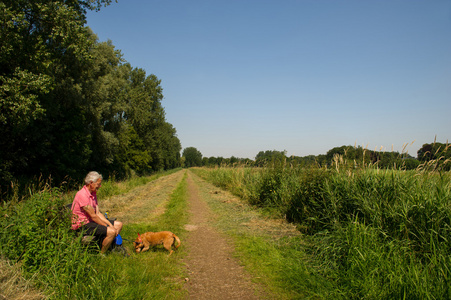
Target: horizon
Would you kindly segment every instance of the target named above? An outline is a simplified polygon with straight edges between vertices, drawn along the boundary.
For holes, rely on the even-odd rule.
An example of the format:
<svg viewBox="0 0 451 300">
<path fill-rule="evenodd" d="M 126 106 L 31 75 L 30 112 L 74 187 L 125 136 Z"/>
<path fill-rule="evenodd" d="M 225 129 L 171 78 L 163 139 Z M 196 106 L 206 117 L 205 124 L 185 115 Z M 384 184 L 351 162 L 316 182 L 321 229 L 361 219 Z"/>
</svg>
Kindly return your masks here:
<svg viewBox="0 0 451 300">
<path fill-rule="evenodd" d="M 348 147 L 361 148 L 365 150 L 383 153 L 387 153 L 394 152 L 401 154 L 407 154 L 416 159 L 418 158 L 418 151 L 414 153 L 414 156 L 411 152 L 405 150 L 410 146 L 415 142 L 409 144 L 405 144 L 402 148 L 406 151 L 400 151 L 394 150 L 393 144 L 390 150 L 385 148 L 386 147 L 381 147 L 373 149 L 369 149 L 368 147 L 364 147 L 361 145 L 342 145 L 333 147 L 324 153 L 315 154 L 311 154 L 302 156 L 294 155 L 295 154 L 290 155 L 287 153 L 284 155 L 287 157 L 304 157 L 313 156 L 326 155 L 328 151 L 335 148 L 344 147 Z M 233 157 L 240 159 L 246 159 L 255 160 L 255 157 L 261 152 L 271 151 L 286 152 L 285 150 L 269 149 L 261 150 L 252 157 L 240 157 L 233 155 L 228 157 L 216 156 L 206 156 L 202 154 L 202 157 L 210 158 L 211 157 L 221 157 L 225 159 Z M 424 144 L 431 144 L 438 143 L 446 145 L 450 145 L 448 141 L 444 142 L 437 141 Z M 195 148 L 201 152 L 200 150 L 195 147 Z M 418 150 L 424 145 L 423 144 Z M 185 147 L 188 148 L 190 147 Z M 183 148 L 182 151 L 183 153 Z"/>
</svg>

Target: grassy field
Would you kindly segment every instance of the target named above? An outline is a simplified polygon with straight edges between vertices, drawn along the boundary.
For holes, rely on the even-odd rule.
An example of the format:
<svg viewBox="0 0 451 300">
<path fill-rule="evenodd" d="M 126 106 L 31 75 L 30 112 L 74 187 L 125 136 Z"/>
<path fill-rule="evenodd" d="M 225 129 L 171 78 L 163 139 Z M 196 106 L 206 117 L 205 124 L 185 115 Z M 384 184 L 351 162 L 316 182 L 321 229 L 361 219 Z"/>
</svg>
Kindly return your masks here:
<svg viewBox="0 0 451 300">
<path fill-rule="evenodd" d="M 8 266 L 8 276 L 12 273 L 17 280 L 2 281 L 2 295 L 6 297 L 8 290 L 17 299 L 41 299 L 45 296 L 54 299 L 159 299 L 167 297 L 171 299 L 179 299 L 183 293 L 181 287 L 184 269 L 177 261 L 184 255 L 182 247 L 176 256 L 168 257 L 167 252 L 157 251 L 151 255 L 135 255 L 132 251 L 132 243 L 124 242 L 131 256 L 126 258 L 122 253 L 112 252 L 105 257 L 100 256 L 96 245 L 82 246 L 80 239 L 70 229 L 70 214 L 64 206 L 72 201 L 74 192 L 63 194 L 60 189 L 48 187 L 40 191 L 33 192 L 28 200 L 4 202 L 0 210 L 2 217 L 0 221 L 0 240 L 3 266 Z M 186 175 L 172 193 L 164 213 L 151 224 L 141 223 L 127 224 L 120 236 L 133 238 L 137 231 L 145 232 L 151 229 L 157 231 L 161 228 L 175 231 L 183 240 L 184 234 L 183 226 L 186 222 Z M 152 181 L 169 173 L 143 178 L 138 178 L 125 182 L 104 182 L 99 197 L 105 197 L 125 193 L 136 187 Z M 37 290 L 32 294 L 36 298 L 29 298 L 32 290 Z"/>
<path fill-rule="evenodd" d="M 105 288 L 112 292 L 108 295 L 104 294 L 105 299 L 181 299 L 184 293 L 182 288 L 183 284 L 182 278 L 186 277 L 184 266 L 179 263 L 181 257 L 185 255 L 183 246 L 177 250 L 177 255 L 168 256 L 168 251 L 161 249 L 150 254 L 146 253 L 139 255 L 132 253 L 129 258 L 124 258 L 120 253 L 116 255 L 109 255 L 100 261 L 98 271 L 99 274 L 112 274 L 112 281 L 105 282 Z M 156 231 L 167 230 L 174 232 L 183 240 L 185 236 L 185 231 L 184 226 L 187 222 L 186 181 L 186 174 L 180 183 L 171 195 L 165 211 L 156 222 L 148 223 L 136 223 L 128 224 L 124 227 L 123 236 L 132 238 L 134 240 L 136 232 Z M 132 252 L 132 248 L 130 244 L 130 252 Z"/>
<path fill-rule="evenodd" d="M 304 235 L 292 225 L 279 218 L 275 218 L 267 213 L 250 205 L 236 197 L 232 197 L 220 191 L 212 191 L 210 184 L 201 181 L 198 176 L 193 178 L 199 188 L 201 197 L 205 200 L 216 216 L 216 228 L 230 237 L 233 241 L 236 249 L 235 254 L 253 277 L 255 282 L 264 287 L 268 299 L 328 299 L 334 287 L 320 273 L 316 272 L 315 267 L 312 263 L 311 256 L 308 252 L 309 247 Z M 195 170 L 196 174 L 201 170 Z"/>
<path fill-rule="evenodd" d="M 200 168 L 192 171 L 216 185 L 229 190 L 270 215 L 282 217 L 294 223 L 304 235 L 304 245 L 293 251 L 295 255 L 309 254 L 309 257 L 299 258 L 302 263 L 311 258 L 310 267 L 293 271 L 292 285 L 284 287 L 318 298 L 369 299 L 448 299 L 450 294 L 451 256 L 449 250 L 451 246 L 451 178 L 449 172 L 437 172 L 386 170 L 371 168 L 357 170 L 343 169 L 300 169 L 280 166 L 271 168 L 252 169 L 246 168 L 218 168 L 214 169 Z M 322 276 L 324 285 L 319 287 L 315 276 Z M 306 287 L 305 280 L 310 280 L 311 285 Z M 282 276 L 286 280 L 292 275 L 286 274 Z M 285 253 L 281 260 L 289 258 Z M 257 249 L 265 249 L 260 244 Z"/>
<path fill-rule="evenodd" d="M 202 197 L 217 216 L 215 227 L 230 236 L 236 247 L 235 254 L 257 282 L 263 286 L 271 297 L 279 299 L 450 299 L 451 233 L 451 176 L 449 172 L 440 172 L 421 169 L 414 171 L 342 168 L 326 169 L 305 169 L 279 166 L 264 168 L 196 168 L 190 170 L 199 176 L 193 176 Z M 40 190 L 32 191 L 28 199 L 5 201 L 0 208 L 0 248 L 2 255 L 2 278 L 14 278 L 14 280 L 2 280 L 1 290 L 8 291 L 15 285 L 18 289 L 11 294 L 28 293 L 30 299 L 42 299 L 43 295 L 55 299 L 181 299 L 187 296 L 182 284 L 187 272 L 180 261 L 186 254 L 182 246 L 175 256 L 167 257 L 166 251 L 155 251 L 149 255 L 132 255 L 128 257 L 113 252 L 105 257 L 98 256 L 98 249 L 82 246 L 79 239 L 68 229 L 70 220 L 64 205 L 72 201 L 74 192 L 67 193 L 57 188 L 44 187 Z M 178 233 L 182 240 L 187 236 L 184 226 L 188 222 L 187 209 L 187 184 L 186 175 L 174 186 L 161 214 L 147 222 L 140 218 L 128 222 L 121 234 L 125 239 L 134 239 L 136 232 L 170 230 Z M 99 193 L 101 200 L 115 195 L 130 193 L 140 186 L 153 182 L 168 173 L 124 182 L 105 181 Z M 227 197 L 219 189 L 231 190 L 237 200 Z M 126 246 L 131 252 L 131 245 L 126 241 Z M 219 187 L 213 189 L 208 182 Z"/>
</svg>

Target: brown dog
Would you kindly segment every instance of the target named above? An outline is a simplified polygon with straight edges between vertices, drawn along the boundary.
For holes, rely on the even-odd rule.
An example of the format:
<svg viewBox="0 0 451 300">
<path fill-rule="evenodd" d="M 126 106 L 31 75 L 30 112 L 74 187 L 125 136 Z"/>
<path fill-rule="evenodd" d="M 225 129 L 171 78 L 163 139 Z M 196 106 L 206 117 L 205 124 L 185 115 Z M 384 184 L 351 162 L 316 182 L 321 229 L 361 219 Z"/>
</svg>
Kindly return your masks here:
<svg viewBox="0 0 451 300">
<path fill-rule="evenodd" d="M 172 246 L 173 244 L 176 250 L 181 244 L 180 239 L 176 235 L 169 231 L 163 231 L 159 232 L 147 232 L 141 235 L 138 232 L 138 237 L 134 242 L 134 246 L 137 253 L 147 251 L 149 247 L 159 245 L 163 245 L 165 249 L 169 251 L 169 255 L 173 254 Z M 175 247 L 175 241 L 179 244 Z"/>
</svg>

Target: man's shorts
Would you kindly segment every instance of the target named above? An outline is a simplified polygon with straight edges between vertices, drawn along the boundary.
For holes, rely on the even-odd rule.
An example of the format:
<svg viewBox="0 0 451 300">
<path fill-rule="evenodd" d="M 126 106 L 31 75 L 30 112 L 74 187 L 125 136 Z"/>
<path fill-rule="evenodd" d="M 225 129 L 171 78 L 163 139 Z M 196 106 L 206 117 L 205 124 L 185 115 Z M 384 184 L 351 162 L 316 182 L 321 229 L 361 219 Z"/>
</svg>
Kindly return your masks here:
<svg viewBox="0 0 451 300">
<path fill-rule="evenodd" d="M 107 226 L 101 225 L 98 224 L 94 222 L 90 222 L 90 223 L 84 225 L 80 227 L 77 231 L 84 231 L 86 235 L 92 235 L 94 236 L 96 240 L 101 241 L 106 237 L 107 233 Z M 108 219 L 113 226 L 114 226 L 114 222 L 115 221 Z"/>
</svg>

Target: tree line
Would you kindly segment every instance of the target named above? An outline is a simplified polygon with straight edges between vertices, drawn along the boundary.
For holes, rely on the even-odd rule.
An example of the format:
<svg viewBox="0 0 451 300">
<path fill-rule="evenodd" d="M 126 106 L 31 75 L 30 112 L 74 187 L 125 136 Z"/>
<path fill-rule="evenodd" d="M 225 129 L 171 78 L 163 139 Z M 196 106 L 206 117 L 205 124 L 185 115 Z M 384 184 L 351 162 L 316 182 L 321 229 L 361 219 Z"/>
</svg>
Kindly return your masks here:
<svg viewBox="0 0 451 300">
<path fill-rule="evenodd" d="M 98 10 L 110 4 L 112 0 L 63 0 L 57 1 L 35 0 L 5 0 L 0 3 L 1 26 L 0 34 L 0 185 L 4 192 L 13 180 L 32 178 L 39 175 L 43 177 L 51 176 L 53 181 L 60 182 L 69 178 L 79 180 L 88 170 L 97 170 L 106 175 L 110 174 L 120 178 L 136 173 L 140 175 L 180 166 L 181 144 L 172 125 L 167 122 L 162 104 L 163 92 L 161 81 L 154 74 L 148 75 L 144 69 L 133 67 L 124 60 L 120 50 L 116 49 L 111 41 L 101 42 L 85 23 L 87 10 Z"/>
<path fill-rule="evenodd" d="M 246 158 L 238 158 L 233 156 L 229 158 L 217 157 L 203 157 L 200 151 L 193 147 L 185 148 L 183 152 L 183 163 L 185 167 L 202 166 L 246 165 L 247 166 L 262 167 L 275 164 L 286 164 L 294 166 L 307 167 L 332 167 L 336 164 L 346 164 L 353 168 L 362 167 L 369 165 L 375 165 L 381 168 L 399 168 L 407 170 L 417 169 L 421 164 L 434 161 L 439 164 L 441 170 L 451 170 L 451 144 L 435 142 L 429 144 L 425 144 L 418 150 L 416 159 L 407 153 L 400 153 L 396 151 L 387 152 L 375 151 L 366 149 L 360 146 L 345 146 L 335 147 L 329 150 L 326 154 L 314 155 L 310 155 L 302 157 L 296 156 L 287 156 L 286 151 L 268 150 L 259 152 L 253 160 Z"/>
</svg>

